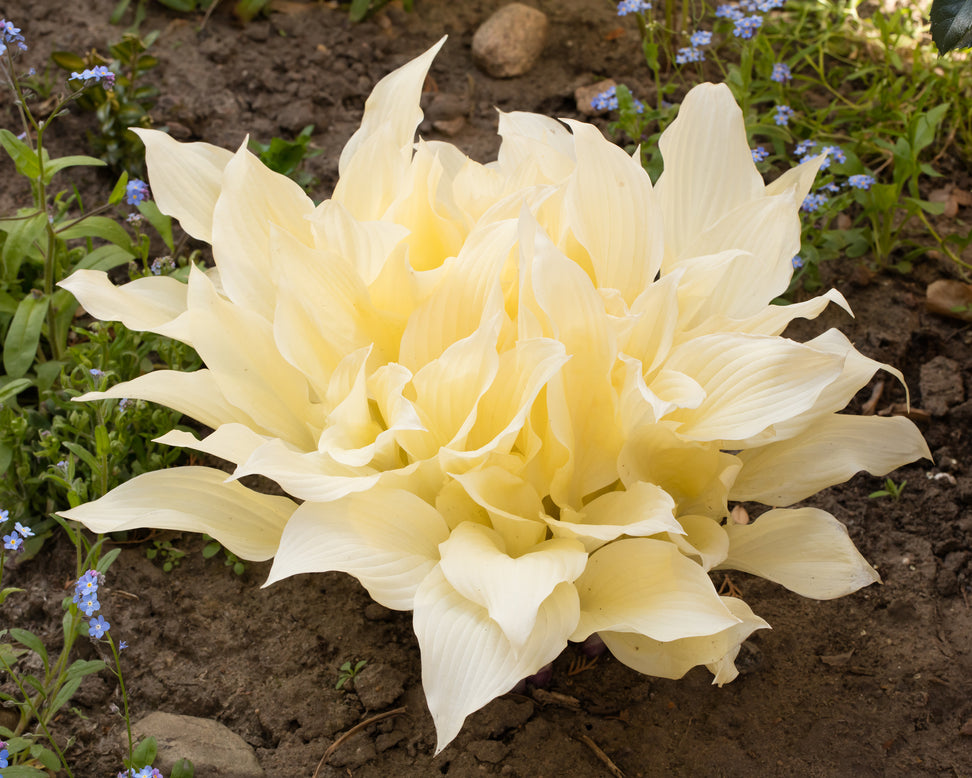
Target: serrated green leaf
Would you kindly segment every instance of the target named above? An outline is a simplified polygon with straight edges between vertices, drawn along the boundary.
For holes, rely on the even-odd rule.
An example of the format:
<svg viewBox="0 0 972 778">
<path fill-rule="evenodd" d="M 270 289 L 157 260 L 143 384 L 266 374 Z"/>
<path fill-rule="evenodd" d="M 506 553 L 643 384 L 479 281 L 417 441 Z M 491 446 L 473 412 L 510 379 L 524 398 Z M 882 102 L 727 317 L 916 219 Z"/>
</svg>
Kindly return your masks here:
<svg viewBox="0 0 972 778">
<path fill-rule="evenodd" d="M 957 48 L 967 48 L 972 46 L 972 0 L 933 0 L 930 15 L 930 24 L 932 36 L 940 55 Z"/>
<path fill-rule="evenodd" d="M 46 296 L 37 296 L 31 292 L 20 302 L 8 329 L 3 348 L 3 363 L 6 374 L 14 378 L 19 378 L 25 375 L 33 363 L 35 359 L 50 298 Z"/>
</svg>

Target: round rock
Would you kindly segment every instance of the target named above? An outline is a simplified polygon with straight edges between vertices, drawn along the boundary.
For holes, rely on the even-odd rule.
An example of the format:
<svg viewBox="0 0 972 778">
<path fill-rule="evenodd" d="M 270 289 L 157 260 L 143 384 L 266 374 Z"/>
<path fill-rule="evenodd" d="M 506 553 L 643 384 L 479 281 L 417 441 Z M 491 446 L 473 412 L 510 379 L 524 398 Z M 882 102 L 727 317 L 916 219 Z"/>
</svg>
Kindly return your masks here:
<svg viewBox="0 0 972 778">
<path fill-rule="evenodd" d="M 472 54 L 475 64 L 488 75 L 498 78 L 508 78 L 523 75 L 533 67 L 543 50 L 546 38 L 548 23 L 546 15 L 539 10 L 515 1 L 499 9 L 477 29 L 472 42 Z"/>
</svg>

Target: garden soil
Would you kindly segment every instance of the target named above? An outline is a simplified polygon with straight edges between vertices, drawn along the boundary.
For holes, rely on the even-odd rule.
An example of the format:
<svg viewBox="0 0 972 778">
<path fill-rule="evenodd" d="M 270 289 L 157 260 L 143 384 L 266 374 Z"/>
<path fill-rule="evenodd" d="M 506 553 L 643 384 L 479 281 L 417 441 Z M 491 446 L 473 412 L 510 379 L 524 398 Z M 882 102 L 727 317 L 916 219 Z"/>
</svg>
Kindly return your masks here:
<svg viewBox="0 0 972 778">
<path fill-rule="evenodd" d="M 720 689 L 702 667 L 675 681 L 644 677 L 604 654 L 592 664 L 572 645 L 556 660 L 548 688 L 506 694 L 470 717 L 458 738 L 439 755 L 421 687 L 419 652 L 409 615 L 376 606 L 353 578 L 340 574 L 301 575 L 261 589 L 270 565 L 250 563 L 239 577 L 218 556 L 204 560 L 199 535 L 158 534 L 188 555 L 168 574 L 146 556 L 147 543 L 126 545 L 110 571 L 102 604 L 116 639 L 129 642 L 122 656 L 134 720 L 158 711 L 215 719 L 247 741 L 269 778 L 353 776 L 359 778 L 504 775 L 531 778 L 620 776 L 972 776 L 972 405 L 963 392 L 972 386 L 972 332 L 968 324 L 926 312 L 925 285 L 952 272 L 931 250 L 910 276 L 871 275 L 855 260 L 827 264 L 824 280 L 847 294 L 857 318 L 836 308 L 792 332 L 801 341 L 830 326 L 840 327 L 865 354 L 901 368 L 933 457 L 894 474 L 907 484 L 899 500 L 868 497 L 883 481 L 863 474 L 811 501 L 842 519 L 858 547 L 880 572 L 883 582 L 836 601 L 812 602 L 747 574 L 715 575 L 717 585 L 734 585 L 773 629 L 758 632 L 741 648 L 739 679 Z M 580 119 L 573 91 L 608 76 L 623 81 L 645 98 L 647 78 L 634 23 L 614 16 L 612 3 L 589 0 L 538 0 L 551 25 L 542 59 L 527 76 L 506 80 L 489 78 L 471 63 L 471 35 L 500 4 L 491 0 L 417 0 L 414 13 L 391 6 L 370 21 L 354 25 L 334 3 L 277 0 L 269 17 L 240 26 L 225 0 L 206 21 L 152 4 L 140 32 L 161 31 L 152 51 L 161 62 L 146 78 L 162 91 L 152 119 L 181 140 L 202 140 L 232 148 L 250 138 L 291 137 L 313 123 L 312 145 L 324 151 L 304 167 L 320 181 L 311 194 L 324 199 L 336 182 L 337 156 L 359 121 L 374 82 L 448 33 L 450 39 L 433 65 L 423 101 L 432 114 L 420 129 L 425 138 L 449 140 L 480 162 L 496 158 L 496 107 Z M 108 23 L 113 1 L 6 0 L 1 13 L 21 27 L 31 48 L 22 61 L 42 72 L 52 50 L 105 51 L 123 30 Z M 123 723 L 117 682 L 107 673 L 86 680 L 73 703 L 80 715 L 64 711 L 54 725 L 79 778 L 111 777 L 121 768 Z M 63 539 L 53 538 L 36 558 L 10 568 L 5 583 L 28 590 L 7 603 L 3 617 L 57 645 L 62 601 L 74 575 L 74 549 Z M 76 113 L 55 124 L 50 139 L 56 154 L 84 153 L 85 132 L 97 129 L 92 115 Z M 883 373 L 850 406 L 857 413 L 884 382 L 875 407 L 880 414 L 902 409 L 906 393 L 893 377 Z M 112 181 L 90 170 L 74 178 L 88 203 L 105 199 Z M 367 660 L 360 677 L 336 690 L 340 665 Z M 947 152 L 939 162 L 967 192 L 968 174 Z M 24 193 L 6 184 L 0 191 L 2 213 L 21 205 Z M 331 745 L 361 722 L 387 711 L 397 711 L 345 739 L 319 764 Z M 8 98 L 4 98 L 5 126 L 16 127 Z M 80 640 L 81 655 L 94 659 L 97 647 Z M 972 209 L 960 208 L 957 219 L 972 220 Z"/>
</svg>

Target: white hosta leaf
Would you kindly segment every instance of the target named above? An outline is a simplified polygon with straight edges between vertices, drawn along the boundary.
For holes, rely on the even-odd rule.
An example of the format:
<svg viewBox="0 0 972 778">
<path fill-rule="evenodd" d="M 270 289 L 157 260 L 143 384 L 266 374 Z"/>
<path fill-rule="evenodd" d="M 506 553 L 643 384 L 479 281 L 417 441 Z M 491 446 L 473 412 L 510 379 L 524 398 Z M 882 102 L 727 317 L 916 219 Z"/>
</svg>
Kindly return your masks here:
<svg viewBox="0 0 972 778">
<path fill-rule="evenodd" d="M 673 544 L 667 541 L 644 538 L 621 539 L 603 547 L 592 554 L 585 571 L 575 583 L 581 601 L 581 618 L 571 640 L 582 641 L 594 632 L 609 631 L 636 632 L 660 641 L 669 641 L 687 637 L 714 634 L 739 622 L 721 601 L 706 573 L 699 565 L 683 556 Z"/>
<path fill-rule="evenodd" d="M 293 515 L 285 528 L 266 585 L 300 573 L 334 571 L 346 572 L 357 578 L 375 600 L 386 607 L 398 610 L 411 610 L 416 589 L 438 562 L 438 546 L 449 537 L 448 527 L 437 510 L 410 492 L 400 490 L 376 488 L 325 503 L 304 503 Z"/>
<path fill-rule="evenodd" d="M 222 393 L 210 370 L 201 369 L 190 372 L 159 370 L 148 373 L 129 381 L 116 384 L 103 391 L 89 392 L 75 399 L 82 401 L 109 399 L 138 399 L 161 404 L 180 412 L 211 428 L 216 428 L 225 423 L 239 422 L 258 433 L 266 433 L 265 429 L 242 410 L 229 402 Z"/>
<path fill-rule="evenodd" d="M 863 470 L 877 476 L 882 476 L 903 465 L 923 457 L 931 459 L 930 451 L 915 424 L 904 417 L 857 416 L 834 414 L 818 420 L 805 431 L 793 438 L 740 452 L 738 456 L 743 465 L 730 493 L 730 500 L 755 501 L 768 505 L 784 507 L 800 501 L 830 486 L 845 482 L 856 473 Z"/>
<path fill-rule="evenodd" d="M 729 333 L 705 336 L 673 348 L 666 365 L 670 369 L 680 371 L 695 379 L 706 391 L 706 398 L 695 410 L 679 409 L 666 418 L 679 422 L 678 433 L 686 438 L 703 441 L 722 440 L 743 440 L 759 433 L 776 423 L 799 415 L 811 407 L 825 387 L 840 375 L 843 361 L 839 356 L 821 352 L 798 343 L 780 338 Z"/>
<path fill-rule="evenodd" d="M 629 488 L 638 480 L 659 485 L 674 498 L 677 504 L 676 515 L 699 514 L 720 519 L 728 514 L 727 506 L 728 492 L 741 466 L 736 457 L 701 443 L 685 441 L 661 425 L 645 425 L 637 430 L 624 445 L 618 460 L 618 471 L 623 483 Z"/>
<path fill-rule="evenodd" d="M 260 494 L 228 479 L 226 472 L 206 467 L 178 467 L 141 474 L 117 487 L 99 499 L 59 513 L 62 517 L 78 521 L 97 534 L 140 528 L 152 528 L 205 533 L 216 539 L 231 552 L 244 559 L 262 562 L 276 554 L 283 529 L 297 507 L 293 501 L 284 497 Z"/>
<path fill-rule="evenodd" d="M 539 608 L 534 628 L 520 648 L 515 648 L 498 624 L 490 618 L 486 609 L 467 599 L 454 589 L 436 566 L 419 587 L 414 600 L 414 628 L 421 650 L 423 687 L 437 733 L 437 754 L 458 734 L 466 717 L 500 695 L 510 690 L 520 680 L 537 671 L 560 654 L 577 622 L 579 608 L 576 589 L 568 583 L 559 584 Z"/>
<path fill-rule="evenodd" d="M 598 287 L 617 289 L 629 304 L 651 284 L 660 267 L 663 253 L 663 231 L 661 213 L 655 203 L 650 178 L 640 164 L 632 164 L 632 159 L 618 146 L 606 140 L 597 128 L 589 124 L 567 120 L 567 124 L 572 129 L 577 163 L 568 183 L 565 203 L 567 223 L 591 257 Z"/>
<path fill-rule="evenodd" d="M 608 492 L 585 505 L 582 511 L 574 511 L 568 508 L 562 509 L 560 520 L 545 517 L 546 522 L 555 537 L 576 538 L 582 542 L 589 553 L 609 542 L 622 536 L 641 537 L 664 533 L 683 534 L 683 529 L 674 516 L 675 500 L 657 485 L 638 481 L 627 490 Z"/>
<path fill-rule="evenodd" d="M 167 276 L 152 276 L 136 279 L 120 286 L 113 285 L 104 271 L 81 269 L 57 284 L 73 294 L 88 313 L 96 318 L 107 321 L 120 321 L 131 330 L 152 332 L 189 343 L 190 334 L 184 318 L 179 318 L 187 310 L 187 285 Z"/>
<path fill-rule="evenodd" d="M 515 111 L 507 113 L 500 110 L 498 132 L 502 139 L 497 162 L 493 164 L 508 178 L 515 176 L 521 169 L 533 167 L 539 175 L 526 177 L 536 183 L 562 183 L 574 169 L 574 145 L 572 137 L 563 124 L 549 117 L 532 113 Z"/>
<path fill-rule="evenodd" d="M 718 567 L 739 570 L 771 580 L 805 597 L 824 600 L 844 596 L 881 579 L 853 545 L 845 526 L 827 512 L 815 508 L 805 507 L 797 509 L 780 509 L 767 511 L 749 525 L 728 524 L 725 528 L 730 540 L 729 557 Z"/>
<path fill-rule="evenodd" d="M 768 305 L 752 316 L 740 320 L 727 317 L 713 317 L 706 320 L 696 329 L 684 335 L 686 339 L 717 331 L 735 331 L 761 335 L 780 335 L 790 323 L 799 318 L 811 320 L 816 318 L 830 303 L 835 303 L 853 317 L 853 314 L 847 301 L 839 291 L 831 289 L 822 295 L 802 302 L 784 305 Z"/>
<path fill-rule="evenodd" d="M 173 430 L 155 439 L 154 442 L 172 446 L 184 447 L 203 452 L 239 465 L 246 461 L 258 447 L 266 443 L 268 438 L 255 432 L 245 425 L 238 423 L 227 423 L 219 426 L 213 432 L 198 440 L 193 434 L 179 430 Z"/>
<path fill-rule="evenodd" d="M 213 213 L 221 188 L 223 171 L 234 155 L 230 151 L 202 142 L 180 143 L 164 132 L 149 129 L 131 128 L 139 137 L 145 146 L 146 161 L 153 198 L 162 212 L 177 219 L 184 230 L 194 238 L 211 243 Z"/>
<path fill-rule="evenodd" d="M 214 257 L 225 293 L 232 301 L 268 320 L 272 319 L 276 302 L 271 285 L 273 274 L 270 249 L 272 228 L 283 229 L 308 245 L 313 239 L 308 218 L 314 210 L 313 202 L 294 181 L 269 169 L 247 150 L 245 142 L 224 169 L 222 187 L 213 212 L 212 242 Z"/>
<path fill-rule="evenodd" d="M 455 480 L 459 482 L 472 500 L 487 512 L 493 528 L 503 537 L 503 549 L 516 557 L 523 554 L 541 541 L 546 533 L 546 526 L 540 518 L 543 510 L 540 495 L 530 483 L 517 475 L 501 467 L 484 467 L 461 474 L 453 473 Z"/>
<path fill-rule="evenodd" d="M 740 204 L 762 195 L 764 191 L 763 181 L 753 162 L 742 114 L 726 84 L 700 84 L 688 92 L 679 109 L 679 114 L 662 135 L 658 143 L 666 166 L 655 187 L 656 197 L 663 211 L 665 228 L 665 273 L 672 268 L 675 260 L 694 239 Z"/>
<path fill-rule="evenodd" d="M 683 554 L 696 560 L 704 570 L 708 571 L 725 560 L 729 549 L 729 539 L 723 526 L 717 521 L 707 516 L 689 515 L 680 515 L 677 520 L 682 530 L 680 534 L 670 533 L 669 538 L 679 548 Z"/>
<path fill-rule="evenodd" d="M 241 478 L 247 475 L 260 474 L 274 480 L 288 493 L 301 500 L 324 502 L 341 498 L 351 493 L 368 490 L 378 483 L 380 474 L 368 467 L 354 467 L 337 462 L 327 454 L 316 451 L 301 451 L 277 438 L 273 438 L 253 451 L 249 458 L 234 470 L 233 478 Z"/>
<path fill-rule="evenodd" d="M 736 598 L 722 597 L 722 601 L 738 622 L 715 634 L 662 642 L 635 633 L 606 631 L 599 634 L 610 652 L 620 661 L 639 672 L 658 677 L 678 679 L 695 666 L 705 664 L 714 675 L 713 683 L 720 686 L 734 679 L 739 674 L 733 663 L 742 643 L 756 630 L 769 628 L 769 624 L 754 614 L 746 603 Z"/>
<path fill-rule="evenodd" d="M 271 323 L 249 309 L 232 303 L 219 295 L 208 278 L 194 267 L 190 274 L 189 285 L 190 323 L 194 345 L 224 396 L 234 405 L 257 420 L 259 424 L 276 435 L 308 450 L 316 445 L 315 427 L 321 423 L 321 409 L 310 404 L 307 379 L 282 357 L 274 342 Z"/>
<path fill-rule="evenodd" d="M 486 609 L 491 619 L 498 624 L 515 649 L 521 649 L 534 630 L 540 606 L 560 583 L 572 583 L 583 571 L 588 558 L 583 546 L 575 540 L 555 539 L 541 542 L 526 553 L 514 558 L 507 554 L 502 536 L 494 530 L 477 523 L 466 522 L 457 526 L 439 547 L 441 571 L 454 589 L 467 599 Z"/>
</svg>

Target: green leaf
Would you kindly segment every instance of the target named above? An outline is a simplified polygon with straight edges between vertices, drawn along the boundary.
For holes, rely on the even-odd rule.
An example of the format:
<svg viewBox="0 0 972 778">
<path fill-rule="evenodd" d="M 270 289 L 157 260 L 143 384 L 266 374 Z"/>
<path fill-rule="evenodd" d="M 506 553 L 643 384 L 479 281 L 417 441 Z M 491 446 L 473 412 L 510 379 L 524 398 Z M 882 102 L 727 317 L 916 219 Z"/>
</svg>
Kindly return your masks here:
<svg viewBox="0 0 972 778">
<path fill-rule="evenodd" d="M 49 361 L 36 365 L 34 369 L 36 380 L 35 382 L 39 389 L 43 391 L 50 388 L 59 376 L 62 368 L 67 364 L 65 361 L 59 361 L 49 360 Z"/>
<path fill-rule="evenodd" d="M 97 248 L 88 254 L 75 266 L 73 270 L 85 269 L 107 271 L 131 261 L 135 255 L 124 248 L 114 244 L 109 244 Z"/>
<path fill-rule="evenodd" d="M 77 691 L 82 681 L 82 677 L 76 677 L 67 680 L 57 693 L 47 710 L 47 716 L 48 720 L 65 705 L 67 704 Z"/>
<path fill-rule="evenodd" d="M 65 679 L 83 678 L 85 676 L 99 672 L 106 668 L 106 663 L 101 660 L 75 660 L 68 668 L 65 672 Z"/>
<path fill-rule="evenodd" d="M 128 175 L 127 171 L 123 171 L 120 176 L 108 199 L 108 205 L 114 205 L 120 203 L 123 198 L 125 197 L 128 180 Z"/>
<path fill-rule="evenodd" d="M 9 767 L 3 768 L 3 778 L 48 778 L 49 774 L 47 771 L 24 765 L 15 765 Z"/>
<path fill-rule="evenodd" d="M 27 630 L 16 628 L 11 628 L 8 633 L 11 638 L 39 655 L 43 662 L 46 669 L 48 663 L 48 657 L 46 649 L 42 641 L 35 635 Z"/>
<path fill-rule="evenodd" d="M 5 372 L 11 377 L 18 378 L 24 376 L 34 362 L 50 298 L 42 295 L 35 295 L 32 291 L 19 304 L 4 341 L 3 352 L 3 363 Z"/>
<path fill-rule="evenodd" d="M 132 754 L 133 767 L 140 768 L 151 765 L 157 755 L 158 748 L 156 739 L 153 735 L 139 742 Z"/>
<path fill-rule="evenodd" d="M 130 238 L 125 229 L 111 218 L 98 216 L 84 217 L 57 231 L 59 236 L 66 240 L 77 238 L 101 238 L 133 253 Z"/>
<path fill-rule="evenodd" d="M 169 216 L 162 214 L 155 202 L 151 200 L 145 200 L 137 206 L 139 211 L 158 233 L 171 253 L 174 249 L 174 243 L 172 229 L 172 221 Z"/>
<path fill-rule="evenodd" d="M 24 259 L 38 254 L 35 244 L 42 245 L 46 244 L 47 221 L 45 216 L 42 212 L 38 212 L 28 217 L 0 221 L 0 228 L 7 233 L 0 256 L 4 269 L 4 276 L 11 282 L 18 277 L 20 267 Z"/>
<path fill-rule="evenodd" d="M 170 773 L 170 778 L 194 778 L 194 766 L 190 760 L 183 758 L 174 764 Z"/>
<path fill-rule="evenodd" d="M 45 162 L 44 171 L 45 183 L 49 183 L 54 175 L 61 170 L 69 167 L 82 166 L 95 166 L 99 167 L 107 165 L 104 161 L 93 157 L 82 155 L 70 155 Z"/>
<path fill-rule="evenodd" d="M 33 383 L 30 379 L 22 378 L 18 378 L 4 383 L 0 389 L 0 404 L 8 401 L 25 389 L 31 386 Z M 0 457 L 0 472 L 7 470 L 2 461 L 2 457 Z"/>
<path fill-rule="evenodd" d="M 96 459 L 91 453 L 77 443 L 64 440 L 63 444 L 70 452 L 74 454 L 87 464 L 91 470 L 93 475 L 99 474 L 101 469 L 100 463 Z"/>
<path fill-rule="evenodd" d="M 61 68 L 68 71 L 82 71 L 85 67 L 85 60 L 72 52 L 64 51 L 56 51 L 51 54 L 52 61 Z"/>
<path fill-rule="evenodd" d="M 967 48 L 972 46 L 972 0 L 933 0 L 930 13 L 930 24 L 932 36 L 941 56 L 955 48 Z"/>
<path fill-rule="evenodd" d="M 173 10 L 184 13 L 194 12 L 197 8 L 198 4 L 195 0 L 158 0 L 161 4 Z"/>
<path fill-rule="evenodd" d="M 14 593 L 26 591 L 26 590 L 14 587 L 7 587 L 0 591 L 0 604 L 3 604 L 7 597 Z"/>
<path fill-rule="evenodd" d="M 369 10 L 370 4 L 370 0 L 352 0 L 349 13 L 349 17 L 352 22 L 360 22 L 365 18 Z"/>
<path fill-rule="evenodd" d="M 103 555 L 95 566 L 95 568 L 98 572 L 105 573 L 113 562 L 117 559 L 121 552 L 121 548 L 114 548 Z"/>
<path fill-rule="evenodd" d="M 28 144 L 18 138 L 10 131 L 6 129 L 0 129 L 0 143 L 14 162 L 18 172 L 31 179 L 35 179 L 39 174 L 39 163 L 37 154 Z"/>
</svg>

